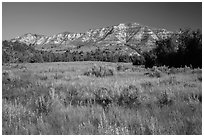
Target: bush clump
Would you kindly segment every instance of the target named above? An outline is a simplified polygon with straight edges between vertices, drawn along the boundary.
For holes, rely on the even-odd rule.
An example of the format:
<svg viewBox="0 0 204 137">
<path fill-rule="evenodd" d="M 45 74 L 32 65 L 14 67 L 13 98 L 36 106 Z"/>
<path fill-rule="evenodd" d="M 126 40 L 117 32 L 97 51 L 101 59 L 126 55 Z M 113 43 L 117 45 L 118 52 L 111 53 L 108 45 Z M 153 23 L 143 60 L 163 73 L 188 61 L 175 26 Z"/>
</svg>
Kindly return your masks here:
<svg viewBox="0 0 204 137">
<path fill-rule="evenodd" d="M 162 107 L 166 105 L 172 105 L 173 101 L 167 93 L 166 91 L 164 92 L 162 92 L 160 96 L 158 98 L 158 104 L 161 108 Z"/>
<path fill-rule="evenodd" d="M 124 65 L 122 65 L 118 64 L 116 68 L 118 72 L 119 71 L 125 71 L 129 69 L 129 68 Z"/>
<path fill-rule="evenodd" d="M 95 66 L 91 68 L 91 69 L 84 73 L 84 75 L 89 76 L 93 75 L 97 77 L 101 77 L 112 76 L 114 75 L 114 73 L 113 69 L 109 68 L 105 66 L 99 66 L 93 65 Z"/>
<path fill-rule="evenodd" d="M 136 86 L 132 85 L 127 86 L 129 87 L 124 87 L 123 86 L 122 91 L 118 99 L 118 105 L 120 106 L 124 106 L 131 107 L 129 108 L 136 106 L 134 105 L 139 105 L 141 103 L 139 97 L 139 90 Z"/>
<path fill-rule="evenodd" d="M 162 72 L 158 69 L 156 68 L 158 67 L 155 67 L 153 68 L 148 72 L 143 75 L 146 75 L 150 77 L 154 77 L 158 78 L 162 77 Z"/>
</svg>

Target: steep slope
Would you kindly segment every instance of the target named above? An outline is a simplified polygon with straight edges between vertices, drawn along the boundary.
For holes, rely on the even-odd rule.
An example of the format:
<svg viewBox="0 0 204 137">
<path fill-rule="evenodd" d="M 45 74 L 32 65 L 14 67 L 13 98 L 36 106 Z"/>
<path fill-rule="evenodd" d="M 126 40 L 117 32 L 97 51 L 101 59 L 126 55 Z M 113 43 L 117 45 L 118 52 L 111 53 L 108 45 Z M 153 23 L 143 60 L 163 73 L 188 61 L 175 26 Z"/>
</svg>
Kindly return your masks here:
<svg viewBox="0 0 204 137">
<path fill-rule="evenodd" d="M 165 30 L 166 29 L 154 29 L 147 26 L 141 25 L 137 23 L 120 23 L 120 24 L 112 26 L 96 29 L 91 29 L 84 33 L 75 33 L 67 32 L 59 33 L 55 35 L 51 36 L 47 36 L 34 34 L 29 33 L 19 37 L 17 37 L 11 40 L 11 41 L 15 42 L 16 41 L 24 43 L 28 45 L 31 45 L 38 49 L 43 50 L 61 51 L 70 50 L 83 50 L 85 51 L 91 49 L 99 48 L 106 49 L 110 49 L 115 50 L 113 49 L 118 48 L 123 52 L 137 52 L 133 49 L 137 49 L 141 51 L 151 50 L 156 40 L 163 39 L 172 35 L 174 33 L 173 32 Z"/>
</svg>

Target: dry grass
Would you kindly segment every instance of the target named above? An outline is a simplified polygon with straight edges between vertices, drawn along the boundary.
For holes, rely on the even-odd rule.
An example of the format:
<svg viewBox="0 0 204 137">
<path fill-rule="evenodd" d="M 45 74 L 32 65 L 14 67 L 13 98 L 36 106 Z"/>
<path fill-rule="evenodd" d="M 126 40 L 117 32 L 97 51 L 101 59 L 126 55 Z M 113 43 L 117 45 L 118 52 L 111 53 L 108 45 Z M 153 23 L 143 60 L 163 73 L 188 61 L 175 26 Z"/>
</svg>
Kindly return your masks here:
<svg viewBox="0 0 204 137">
<path fill-rule="evenodd" d="M 162 134 L 179 135 L 194 134 L 202 134 L 202 70 L 196 69 L 175 69 L 171 72 L 166 68 L 155 68 L 151 70 L 138 66 L 134 67 L 130 64 L 123 64 L 96 62 L 71 62 L 67 63 L 57 63 L 15 64 L 3 66 L 2 83 L 2 134 L 35 134 L 54 135 L 69 134 L 113 135 L 154 134 L 158 135 Z M 114 74 L 107 77 L 94 77 L 86 76 L 83 74 L 95 66 L 108 66 L 114 70 Z M 158 76 L 144 75 L 151 72 L 154 74 L 156 72 L 163 74 Z M 119 68 L 118 65 L 125 66 L 125 69 Z"/>
</svg>

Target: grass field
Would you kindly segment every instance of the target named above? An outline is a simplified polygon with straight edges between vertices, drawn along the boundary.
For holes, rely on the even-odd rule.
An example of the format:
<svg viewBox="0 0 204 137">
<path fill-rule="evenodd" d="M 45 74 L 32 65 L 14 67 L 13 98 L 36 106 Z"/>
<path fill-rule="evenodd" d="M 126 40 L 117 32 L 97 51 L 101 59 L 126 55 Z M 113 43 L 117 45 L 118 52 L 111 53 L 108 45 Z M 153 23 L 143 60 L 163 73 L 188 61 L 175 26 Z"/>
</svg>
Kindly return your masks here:
<svg viewBox="0 0 204 137">
<path fill-rule="evenodd" d="M 12 64 L 3 64 L 2 69 L 2 134 L 13 134 L 17 135 L 26 134 L 38 134 L 51 135 L 72 134 L 113 135 L 154 134 L 158 135 L 163 134 L 177 135 L 194 134 L 202 134 L 202 69 L 179 68 L 181 69 L 162 67 L 155 67 L 151 69 L 146 69 L 141 66 L 132 66 L 132 64 L 124 63 L 90 62 L 56 62 L 54 63 Z"/>
</svg>

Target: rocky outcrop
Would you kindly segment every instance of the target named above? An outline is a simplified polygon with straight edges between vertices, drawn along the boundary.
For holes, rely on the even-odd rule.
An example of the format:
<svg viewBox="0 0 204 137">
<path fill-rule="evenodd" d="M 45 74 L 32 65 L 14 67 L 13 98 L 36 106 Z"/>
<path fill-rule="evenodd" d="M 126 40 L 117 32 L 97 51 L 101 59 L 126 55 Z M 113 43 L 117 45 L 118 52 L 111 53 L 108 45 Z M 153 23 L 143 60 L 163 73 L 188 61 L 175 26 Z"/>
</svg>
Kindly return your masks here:
<svg viewBox="0 0 204 137">
<path fill-rule="evenodd" d="M 130 46 L 123 49 L 126 49 L 132 47 L 132 49 L 140 47 L 139 48 L 142 50 L 151 49 L 152 46 L 154 46 L 155 41 L 161 39 L 167 38 L 173 34 L 173 32 L 165 30 L 166 29 L 159 29 L 151 28 L 147 26 L 141 25 L 137 23 L 120 23 L 120 24 L 108 27 L 101 28 L 97 29 L 91 29 L 84 33 L 77 33 L 65 32 L 57 34 L 52 36 L 48 36 L 33 34 L 29 33 L 22 36 L 17 37 L 11 40 L 13 42 L 18 41 L 24 43 L 28 45 L 44 47 L 46 47 L 46 45 L 55 45 L 55 47 L 67 47 L 71 48 L 71 47 L 75 48 L 79 46 L 85 46 L 89 45 L 100 47 L 112 47 L 116 46 L 122 47 L 128 44 Z"/>
</svg>

